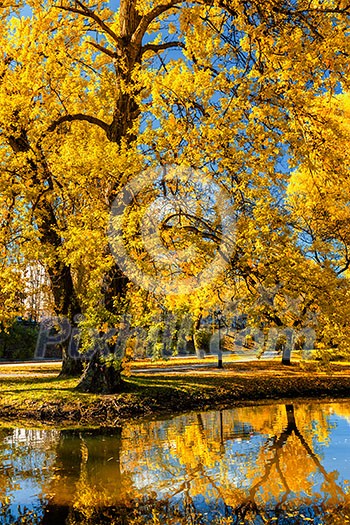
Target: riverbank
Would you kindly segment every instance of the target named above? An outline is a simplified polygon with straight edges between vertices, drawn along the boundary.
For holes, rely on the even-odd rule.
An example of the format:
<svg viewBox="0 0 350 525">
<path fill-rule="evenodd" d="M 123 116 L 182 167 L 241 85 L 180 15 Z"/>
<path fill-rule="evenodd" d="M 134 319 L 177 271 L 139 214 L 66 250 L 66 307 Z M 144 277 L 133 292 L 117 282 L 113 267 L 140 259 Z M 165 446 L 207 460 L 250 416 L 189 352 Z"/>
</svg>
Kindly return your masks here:
<svg viewBox="0 0 350 525">
<path fill-rule="evenodd" d="M 227 408 L 235 405 L 262 402 L 273 400 L 286 400 L 306 398 L 331 399 L 350 397 L 350 364 L 333 364 L 325 370 L 319 369 L 316 363 L 296 364 L 290 367 L 285 367 L 274 361 L 252 361 L 244 363 L 229 363 L 223 371 L 216 369 L 212 363 L 196 369 L 189 367 L 174 366 L 168 371 L 157 365 L 156 370 L 150 365 L 142 368 L 142 372 L 132 371 L 129 376 L 125 376 L 123 392 L 113 395 L 96 395 L 79 393 L 75 389 L 78 379 L 58 378 L 59 366 L 50 364 L 34 367 L 0 367 L 0 420 L 3 424 L 23 422 L 30 425 L 89 426 L 115 426 L 133 418 L 154 417 L 184 412 L 192 410 L 207 410 L 213 408 Z"/>
</svg>

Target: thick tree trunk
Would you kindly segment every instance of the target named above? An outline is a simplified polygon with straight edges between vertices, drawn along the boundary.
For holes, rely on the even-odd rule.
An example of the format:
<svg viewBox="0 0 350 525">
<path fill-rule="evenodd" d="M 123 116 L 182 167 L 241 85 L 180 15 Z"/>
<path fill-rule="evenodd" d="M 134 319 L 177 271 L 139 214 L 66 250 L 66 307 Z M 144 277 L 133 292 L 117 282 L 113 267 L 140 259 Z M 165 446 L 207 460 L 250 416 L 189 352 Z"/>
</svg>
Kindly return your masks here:
<svg viewBox="0 0 350 525">
<path fill-rule="evenodd" d="M 106 357 L 102 356 L 100 352 L 96 351 L 93 356 L 81 379 L 77 388 L 79 391 L 84 392 L 104 394 L 110 394 L 120 392 L 122 388 L 122 381 L 121 374 L 122 370 L 121 361 L 117 359 L 112 355 Z"/>
<path fill-rule="evenodd" d="M 59 376 L 62 377 L 78 377 L 82 374 L 83 370 L 83 365 L 84 361 L 81 357 L 75 358 L 69 356 L 66 351 L 63 351 L 62 366 Z"/>
<path fill-rule="evenodd" d="M 127 286 L 130 281 L 126 275 L 120 269 L 116 263 L 108 273 L 105 278 L 104 287 L 104 300 L 106 309 L 113 314 L 117 310 L 116 306 L 119 301 L 125 298 L 127 290 Z"/>
<path fill-rule="evenodd" d="M 55 307 L 55 312 L 57 316 L 67 319 L 73 329 L 76 323 L 77 316 L 81 314 L 81 308 L 75 290 L 70 267 L 58 260 L 51 264 L 47 269 L 50 280 Z M 83 370 L 83 359 L 77 351 L 71 352 L 74 346 L 69 338 L 61 344 L 62 352 L 62 368 L 59 376 L 80 376 Z M 42 224 L 41 228 L 43 232 L 43 239 L 57 250 L 59 250 L 62 241 L 58 235 L 52 232 L 52 224 L 56 224 L 56 219 L 51 208 L 48 217 L 51 221 L 47 220 L 47 224 Z"/>
<path fill-rule="evenodd" d="M 114 393 L 120 391 L 121 387 L 121 369 L 120 362 L 114 358 L 114 346 L 109 347 L 110 356 L 103 356 L 97 348 L 90 360 L 78 386 L 78 389 L 85 392 L 106 393 Z M 113 315 L 118 309 L 118 302 L 125 297 L 129 280 L 122 272 L 116 264 L 108 273 L 105 279 L 104 288 L 104 300 L 106 310 Z M 83 370 L 83 361 L 79 358 L 64 356 L 61 375 L 80 375 Z M 103 341 L 104 346 L 108 348 L 108 341 Z"/>
<path fill-rule="evenodd" d="M 81 313 L 81 309 L 75 291 L 71 271 L 67 266 L 58 264 L 58 269 L 52 277 L 51 282 L 52 289 L 55 300 L 55 304 L 56 310 L 59 316 L 61 315 L 66 318 L 70 323 L 72 331 L 71 336 L 61 344 L 62 352 L 62 368 L 59 376 L 76 377 L 82 375 L 83 369 L 84 357 L 80 355 L 77 346 L 77 342 L 73 339 L 74 333 L 73 331 L 76 325 L 77 318 Z"/>
</svg>

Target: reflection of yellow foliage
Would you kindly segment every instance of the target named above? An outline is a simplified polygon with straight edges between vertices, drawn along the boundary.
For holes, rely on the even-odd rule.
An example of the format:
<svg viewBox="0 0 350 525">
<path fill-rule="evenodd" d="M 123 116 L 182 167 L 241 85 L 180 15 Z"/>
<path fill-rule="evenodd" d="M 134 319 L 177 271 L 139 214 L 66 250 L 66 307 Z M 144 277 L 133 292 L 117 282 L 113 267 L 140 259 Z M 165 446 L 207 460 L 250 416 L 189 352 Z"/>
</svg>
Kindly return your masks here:
<svg viewBox="0 0 350 525">
<path fill-rule="evenodd" d="M 275 433 L 281 432 L 287 423 L 284 405 L 276 405 L 272 407 L 268 405 L 263 405 L 256 407 L 242 407 L 239 411 L 240 420 L 244 421 L 252 426 L 255 431 L 260 433 L 269 435 Z"/>
<path fill-rule="evenodd" d="M 329 410 L 330 412 L 338 415 L 339 416 L 343 417 L 348 420 L 350 425 L 350 409 L 348 401 L 343 401 L 345 402 L 334 402 L 329 406 Z"/>
<path fill-rule="evenodd" d="M 303 500 L 305 494 L 311 497 L 313 484 L 313 477 L 317 470 L 316 465 L 310 457 L 298 438 L 293 434 L 291 434 L 282 449 L 274 449 L 272 445 L 267 455 L 265 450 L 261 450 L 253 467 L 249 473 L 249 477 L 252 481 L 252 485 L 263 478 L 267 466 L 271 463 L 272 465 L 269 475 L 265 482 L 260 486 L 258 498 L 260 504 L 265 504 L 274 498 L 278 501 L 282 498 L 285 493 L 290 491 L 297 495 L 301 495 Z"/>
<path fill-rule="evenodd" d="M 182 418 L 175 418 L 166 433 L 167 448 L 160 450 L 156 447 L 152 455 L 154 461 L 153 470 L 171 464 L 171 471 L 178 487 L 187 480 L 189 484 L 191 497 L 204 494 L 208 498 L 223 497 L 227 504 L 235 506 L 250 495 L 247 487 L 257 485 L 257 503 L 262 504 L 268 503 L 272 498 L 281 499 L 285 493 L 292 493 L 303 502 L 312 497 L 313 487 L 313 477 L 319 472 L 320 464 L 317 456 L 311 458 L 312 441 L 316 427 L 319 442 L 326 443 L 329 435 L 330 426 L 327 418 L 332 412 L 332 405 L 304 404 L 296 405 L 292 419 L 295 430 L 283 405 L 248 407 L 238 408 L 232 411 L 214 412 L 187 416 L 185 425 Z M 231 455 L 229 459 L 223 461 L 227 440 L 234 439 L 239 443 L 239 428 L 242 428 L 242 437 L 251 430 L 251 437 L 257 433 L 270 438 L 254 458 L 248 456 L 242 465 L 239 456 Z M 145 453 L 151 449 L 145 434 L 154 442 L 159 429 L 156 422 L 150 422 L 143 430 L 138 444 L 141 448 L 140 452 L 133 455 L 133 462 L 139 457 L 138 461 L 144 462 Z M 336 483 L 327 476 L 327 486 L 331 494 L 338 496 Z M 123 430 L 123 435 L 129 440 L 132 435 L 128 427 Z M 232 478 L 232 467 L 236 473 L 236 477 Z M 302 436 L 297 435 L 298 429 L 302 429 Z M 245 480 L 244 486 L 239 481 L 239 477 Z M 159 485 L 163 489 L 167 486 L 161 483 Z M 236 433 L 232 434 L 232 428 L 236 428 Z M 213 468 L 216 473 L 212 475 Z"/>
<path fill-rule="evenodd" d="M 318 443 L 327 444 L 330 428 L 328 417 L 335 411 L 347 418 L 349 413 L 344 403 L 314 403 L 291 405 L 265 405 L 181 416 L 167 421 L 147 421 L 125 424 L 122 431 L 98 436 L 91 432 L 64 431 L 58 445 L 55 474 L 45 486 L 44 493 L 51 503 L 58 505 L 68 505 L 90 524 L 99 510 L 115 506 L 122 506 L 137 514 L 144 497 L 150 498 L 150 512 L 158 499 L 165 504 L 173 502 L 172 498 L 180 498 L 189 512 L 196 512 L 197 498 L 204 499 L 210 506 L 219 499 L 234 509 L 244 509 L 246 523 L 254 522 L 255 508 L 263 509 L 272 502 L 282 502 L 293 514 L 295 505 L 312 504 L 315 499 L 325 497 L 329 507 L 350 503 L 349 486 L 338 479 L 338 471 L 327 472 L 322 465 L 322 457 L 314 452 L 313 445 L 317 434 Z M 315 479 L 320 486 L 320 494 L 315 493 Z M 0 487 L 5 498 L 7 488 Z M 159 519 L 158 509 L 152 519 Z"/>
</svg>

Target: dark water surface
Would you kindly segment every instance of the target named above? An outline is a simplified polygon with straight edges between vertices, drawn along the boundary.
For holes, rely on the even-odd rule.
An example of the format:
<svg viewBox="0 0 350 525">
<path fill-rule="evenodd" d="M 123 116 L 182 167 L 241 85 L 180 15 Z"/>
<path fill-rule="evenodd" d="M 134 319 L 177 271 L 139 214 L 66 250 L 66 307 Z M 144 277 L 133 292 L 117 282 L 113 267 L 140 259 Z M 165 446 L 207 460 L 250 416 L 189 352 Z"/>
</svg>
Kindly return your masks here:
<svg viewBox="0 0 350 525">
<path fill-rule="evenodd" d="M 122 427 L 106 430 L 73 430 L 0 428 L 0 525 L 17 524 L 136 524 L 218 524 L 222 525 L 243 524 L 350 524 L 350 402 L 326 403 L 309 402 L 293 405 L 276 404 L 201 413 L 192 413 L 163 420 L 125 423 Z"/>
</svg>

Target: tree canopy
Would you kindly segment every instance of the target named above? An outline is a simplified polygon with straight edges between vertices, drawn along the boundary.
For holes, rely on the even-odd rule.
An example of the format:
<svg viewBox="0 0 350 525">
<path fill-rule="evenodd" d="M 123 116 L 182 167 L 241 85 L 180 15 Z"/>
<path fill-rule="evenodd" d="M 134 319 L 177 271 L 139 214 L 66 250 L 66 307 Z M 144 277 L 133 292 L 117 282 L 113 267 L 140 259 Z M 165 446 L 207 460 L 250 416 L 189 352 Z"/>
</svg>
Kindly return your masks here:
<svg viewBox="0 0 350 525">
<path fill-rule="evenodd" d="M 0 319 L 5 324 L 26 309 L 26 267 L 40 264 L 49 279 L 55 314 L 74 320 L 83 313 L 86 333 L 93 327 L 99 334 L 107 326 L 120 326 L 121 314 L 130 313 L 133 324 L 150 327 L 157 312 L 187 312 L 198 330 L 201 318 L 210 314 L 218 303 L 228 316 L 236 309 L 257 325 L 299 327 L 308 322 L 311 313 L 318 316 L 318 337 L 326 345 L 345 342 L 348 331 L 346 313 L 349 305 L 348 165 L 349 4 L 343 0 L 256 1 L 229 0 L 123 0 L 112 2 L 38 0 L 25 2 L 3 2 L 0 11 L 2 25 L 0 63 L 0 162 L 1 286 Z"/>
</svg>

